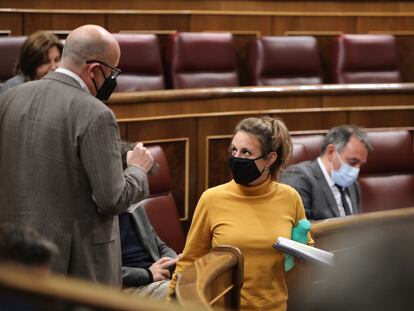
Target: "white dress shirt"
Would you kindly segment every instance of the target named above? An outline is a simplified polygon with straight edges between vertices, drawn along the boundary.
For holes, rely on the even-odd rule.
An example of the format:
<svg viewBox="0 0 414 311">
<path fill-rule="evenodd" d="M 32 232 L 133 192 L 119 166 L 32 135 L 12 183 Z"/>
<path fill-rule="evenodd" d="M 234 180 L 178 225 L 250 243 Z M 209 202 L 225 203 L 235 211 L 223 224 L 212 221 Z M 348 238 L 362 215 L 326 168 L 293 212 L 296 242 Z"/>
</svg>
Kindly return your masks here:
<svg viewBox="0 0 414 311">
<path fill-rule="evenodd" d="M 58 68 L 54 71 L 59 72 L 65 74 L 71 77 L 77 81 L 83 89 L 85 89 L 89 94 L 90 92 L 90 91 L 83 80 L 76 74 L 73 72 L 67 69 L 63 68 Z"/>
<path fill-rule="evenodd" d="M 339 189 L 337 187 L 329 174 L 326 169 L 320 157 L 318 157 L 317 160 L 319 165 L 328 184 L 332 192 L 336 202 L 339 210 L 340 216 L 346 216 L 346 214 L 342 203 L 341 196 Z M 350 209 L 352 215 L 353 213 L 352 203 L 349 196 L 347 192 L 344 193 L 346 193 L 345 197 Z"/>
</svg>

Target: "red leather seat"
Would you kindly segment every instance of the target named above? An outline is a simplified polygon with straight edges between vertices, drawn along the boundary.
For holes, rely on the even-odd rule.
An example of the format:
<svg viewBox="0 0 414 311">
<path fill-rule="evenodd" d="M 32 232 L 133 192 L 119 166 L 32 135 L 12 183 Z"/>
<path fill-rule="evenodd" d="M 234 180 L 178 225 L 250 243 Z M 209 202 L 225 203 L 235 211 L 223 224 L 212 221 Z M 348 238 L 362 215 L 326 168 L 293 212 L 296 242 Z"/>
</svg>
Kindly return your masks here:
<svg viewBox="0 0 414 311">
<path fill-rule="evenodd" d="M 413 141 L 411 135 L 408 131 L 391 131 L 387 132 L 368 132 L 368 137 L 373 146 L 373 151 L 369 153 L 368 160 L 366 164 L 362 166 L 359 179 L 361 187 L 362 205 L 362 211 L 365 212 L 399 208 L 414 206 L 414 162 Z"/>
<path fill-rule="evenodd" d="M 177 89 L 188 88 L 227 87 L 239 85 L 239 79 L 237 69 L 236 53 L 232 34 L 228 33 L 189 33 L 184 32 L 174 34 L 169 36 L 168 45 L 168 61 L 170 66 L 172 87 Z"/>
<path fill-rule="evenodd" d="M 27 37 L 25 36 L 12 36 L 8 37 L 0 37 L 0 53 L 1 57 L 0 68 L 0 81 L 5 81 L 15 75 L 15 70 L 17 62 L 19 58 L 21 46 Z"/>
<path fill-rule="evenodd" d="M 334 83 L 396 83 L 401 82 L 401 76 L 400 72 L 395 38 L 391 35 L 379 35 L 345 34 L 334 39 L 332 51 L 332 78 Z"/>
<path fill-rule="evenodd" d="M 296 135 L 292 136 L 293 148 L 292 155 L 289 161 L 289 165 L 309 160 L 313 160 L 317 158 L 320 154 L 324 138 L 324 135 Z"/>
<path fill-rule="evenodd" d="M 295 37 L 281 36 L 265 36 L 252 42 L 250 47 L 249 64 L 249 68 L 251 80 L 251 84 L 260 86 L 281 85 L 323 84 L 322 71 L 317 41 L 314 37 L 308 36 L 299 36 Z"/>
<path fill-rule="evenodd" d="M 154 175 L 149 177 L 150 197 L 142 202 L 143 204 L 150 222 L 160 238 L 170 247 L 178 253 L 181 253 L 184 247 L 185 241 L 185 235 L 181 224 L 179 218 L 174 199 L 171 192 L 171 179 L 167 161 L 164 152 L 160 146 L 150 146 L 148 148 L 154 159 L 158 163 L 159 167 L 158 172 Z"/>
<path fill-rule="evenodd" d="M 159 44 L 157 36 L 153 34 L 114 34 L 120 46 L 121 52 L 121 58 L 118 66 L 122 71 L 121 75 L 117 77 L 117 87 L 114 92 L 128 92 L 165 89 L 164 72 L 162 64 Z"/>
</svg>

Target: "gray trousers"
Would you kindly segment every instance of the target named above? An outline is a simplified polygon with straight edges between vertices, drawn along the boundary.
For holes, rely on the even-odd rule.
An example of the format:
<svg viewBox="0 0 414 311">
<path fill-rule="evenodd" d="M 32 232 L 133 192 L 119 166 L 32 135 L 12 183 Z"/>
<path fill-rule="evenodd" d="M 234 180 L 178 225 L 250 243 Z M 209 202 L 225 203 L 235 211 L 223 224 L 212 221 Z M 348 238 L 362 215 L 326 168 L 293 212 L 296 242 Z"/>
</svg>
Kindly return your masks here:
<svg viewBox="0 0 414 311">
<path fill-rule="evenodd" d="M 137 287 L 132 287 L 123 289 L 122 291 L 128 294 L 148 297 L 160 300 L 165 300 L 169 286 L 170 282 L 169 278 L 168 280 L 164 280 L 151 283 L 150 284 Z"/>
</svg>

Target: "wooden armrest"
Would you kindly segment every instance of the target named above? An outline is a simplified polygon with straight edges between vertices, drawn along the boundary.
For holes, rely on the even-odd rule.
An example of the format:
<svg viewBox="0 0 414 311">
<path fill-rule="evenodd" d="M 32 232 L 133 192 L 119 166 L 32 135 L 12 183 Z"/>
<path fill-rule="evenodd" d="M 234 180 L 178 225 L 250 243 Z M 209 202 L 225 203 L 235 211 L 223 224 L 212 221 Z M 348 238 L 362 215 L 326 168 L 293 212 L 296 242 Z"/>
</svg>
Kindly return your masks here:
<svg viewBox="0 0 414 311">
<path fill-rule="evenodd" d="M 238 248 L 231 246 L 216 246 L 208 254 L 198 259 L 186 270 L 181 275 L 177 281 L 176 292 L 178 300 L 183 306 L 198 304 L 208 309 L 218 306 L 235 310 L 240 309 L 240 291 L 243 284 L 243 256 Z"/>
</svg>

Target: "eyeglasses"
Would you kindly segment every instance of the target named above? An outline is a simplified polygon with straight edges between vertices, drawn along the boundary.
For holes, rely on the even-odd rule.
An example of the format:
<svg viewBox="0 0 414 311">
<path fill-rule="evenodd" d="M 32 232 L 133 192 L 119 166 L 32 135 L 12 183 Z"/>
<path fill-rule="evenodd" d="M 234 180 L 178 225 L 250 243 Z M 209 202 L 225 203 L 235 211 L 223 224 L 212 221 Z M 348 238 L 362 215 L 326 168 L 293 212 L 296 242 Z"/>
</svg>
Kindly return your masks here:
<svg viewBox="0 0 414 311">
<path fill-rule="evenodd" d="M 121 69 L 113 67 L 109 65 L 104 62 L 97 60 L 90 60 L 86 61 L 86 64 L 97 63 L 105 66 L 111 69 L 112 69 L 111 75 L 111 78 L 115 78 L 122 72 Z"/>
</svg>

